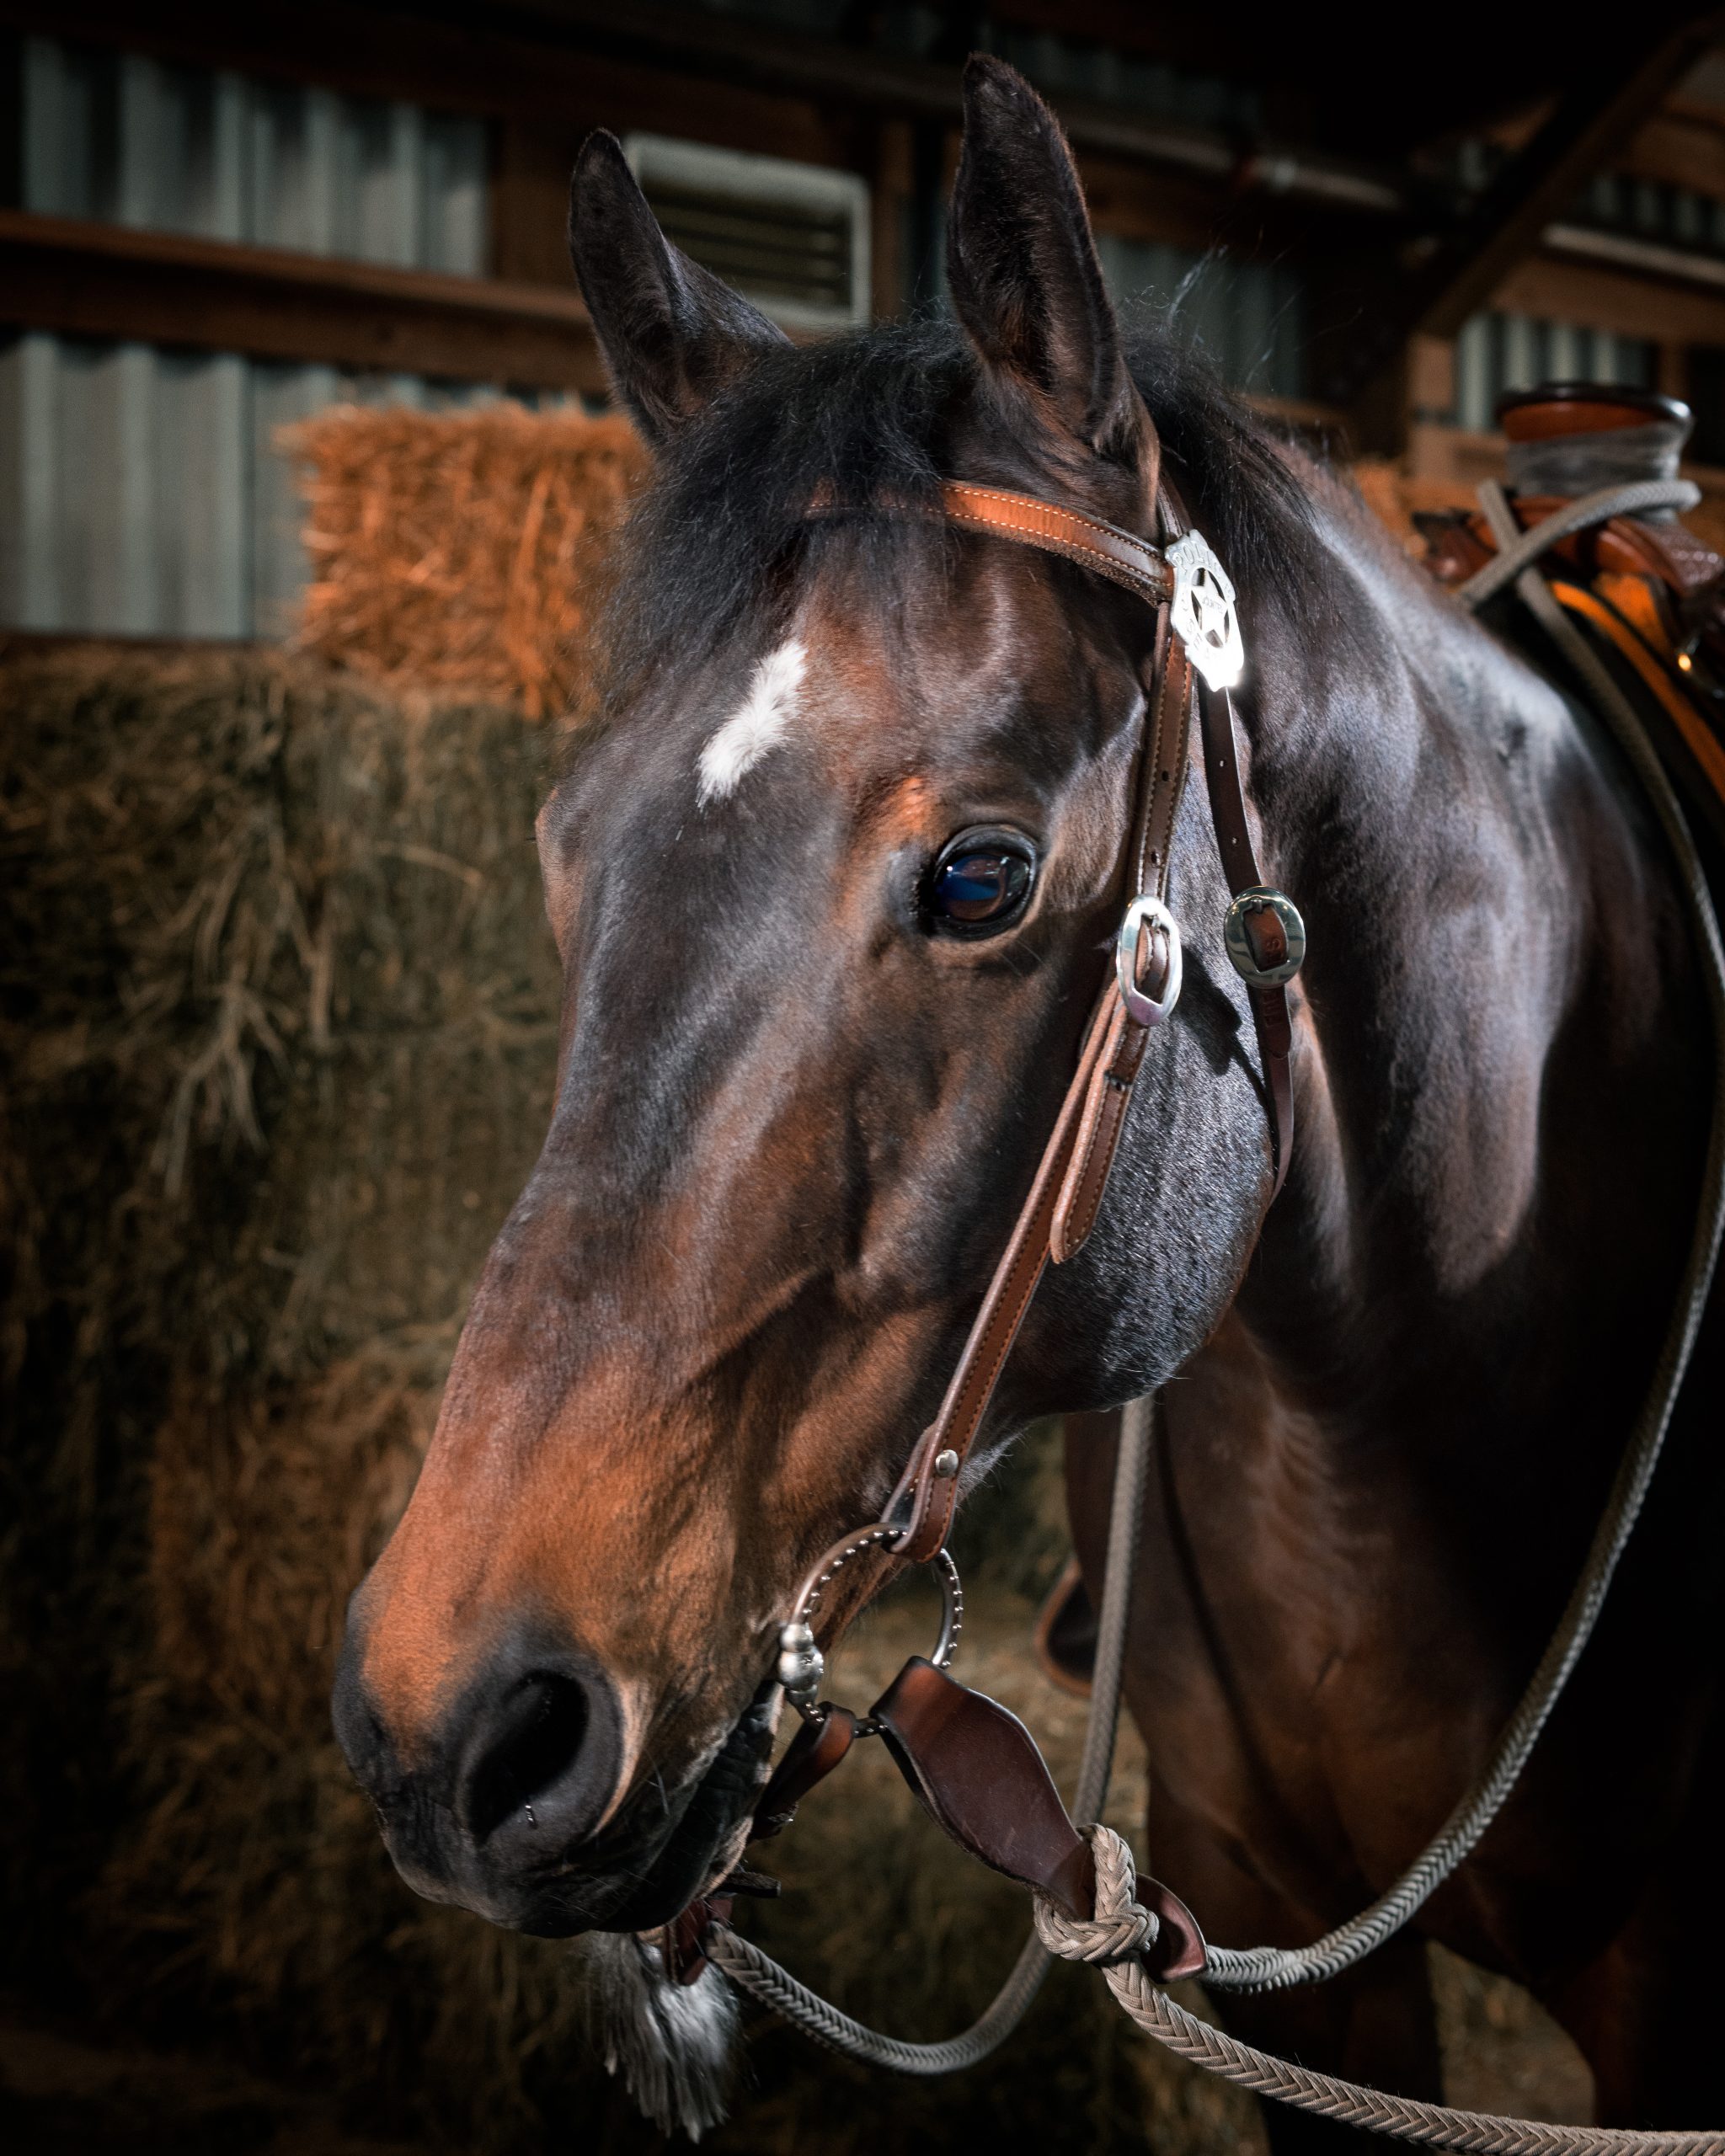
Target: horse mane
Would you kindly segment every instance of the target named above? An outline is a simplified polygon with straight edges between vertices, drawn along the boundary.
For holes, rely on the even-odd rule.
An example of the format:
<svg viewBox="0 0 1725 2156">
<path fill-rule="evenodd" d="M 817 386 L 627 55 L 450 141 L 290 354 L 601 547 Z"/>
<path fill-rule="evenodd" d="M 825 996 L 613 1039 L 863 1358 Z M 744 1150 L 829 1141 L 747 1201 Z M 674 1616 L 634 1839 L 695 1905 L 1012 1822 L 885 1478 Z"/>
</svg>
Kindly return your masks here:
<svg viewBox="0 0 1725 2156">
<path fill-rule="evenodd" d="M 708 659 L 750 611 L 781 619 L 801 575 L 839 534 L 847 549 L 844 569 L 860 606 L 891 607 L 910 576 L 934 564 L 948 536 L 938 517 L 914 515 L 812 520 L 807 512 L 816 499 L 841 509 L 935 510 L 948 468 L 943 454 L 948 417 L 977 364 L 958 326 L 948 319 L 880 325 L 817 344 L 766 353 L 680 437 L 664 446 L 621 537 L 599 619 L 597 705 L 615 712 Z M 1225 387 L 1201 352 L 1159 327 L 1127 328 L 1127 361 L 1160 434 L 1167 467 L 1194 517 L 1242 590 L 1260 579 L 1308 590 L 1318 575 L 1308 502 L 1286 442 Z"/>
</svg>

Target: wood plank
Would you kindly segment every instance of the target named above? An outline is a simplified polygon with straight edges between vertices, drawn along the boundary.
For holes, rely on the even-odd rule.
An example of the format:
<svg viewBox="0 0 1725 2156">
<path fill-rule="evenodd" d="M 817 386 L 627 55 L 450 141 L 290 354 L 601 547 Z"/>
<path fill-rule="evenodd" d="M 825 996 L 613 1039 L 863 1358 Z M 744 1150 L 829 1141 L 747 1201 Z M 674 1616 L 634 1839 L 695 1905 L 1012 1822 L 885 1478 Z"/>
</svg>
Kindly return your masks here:
<svg viewBox="0 0 1725 2156">
<path fill-rule="evenodd" d="M 1725 291 L 1681 286 L 1568 258 L 1542 253 L 1517 265 L 1490 295 L 1489 306 L 1500 311 L 1590 327 L 1616 334 L 1685 344 L 1725 345 Z"/>
<path fill-rule="evenodd" d="M 1661 284 L 1668 280 L 1704 290 L 1725 291 L 1725 258 L 1645 239 L 1637 235 L 1560 223 L 1548 227 L 1542 237 L 1546 253 L 1625 270 Z"/>
<path fill-rule="evenodd" d="M 0 210 L 0 321 L 69 334 L 123 339 L 524 387 L 602 391 L 605 376 L 586 312 L 575 292 L 544 285 L 463 278 Z"/>
<path fill-rule="evenodd" d="M 1666 110 L 1640 130 L 1621 161 L 1620 169 L 1635 177 L 1655 180 L 1717 200 L 1725 200 L 1725 128 L 1714 120 Z"/>
</svg>

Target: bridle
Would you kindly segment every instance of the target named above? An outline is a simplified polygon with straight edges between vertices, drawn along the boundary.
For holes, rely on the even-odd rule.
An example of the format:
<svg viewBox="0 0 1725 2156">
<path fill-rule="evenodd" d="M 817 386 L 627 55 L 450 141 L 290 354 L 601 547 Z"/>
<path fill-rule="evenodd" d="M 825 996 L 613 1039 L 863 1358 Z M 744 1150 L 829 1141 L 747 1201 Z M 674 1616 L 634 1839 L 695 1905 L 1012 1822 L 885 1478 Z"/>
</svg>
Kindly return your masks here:
<svg viewBox="0 0 1725 2156">
<path fill-rule="evenodd" d="M 1048 1266 L 1067 1263 L 1087 1243 L 1098 1214 L 1151 1037 L 1176 1008 L 1183 979 L 1182 931 L 1168 902 L 1173 836 L 1196 733 L 1221 864 L 1232 896 L 1222 924 L 1224 947 L 1247 987 L 1261 1054 L 1273 1203 L 1286 1178 L 1295 1129 L 1287 985 L 1304 961 L 1305 926 L 1291 899 L 1262 880 L 1245 805 L 1231 696 L 1245 662 L 1232 584 L 1166 481 L 1157 493 L 1162 547 L 1087 514 L 1008 490 L 955 480 L 943 486 L 941 511 L 950 525 L 1072 561 L 1131 593 L 1155 611 L 1125 875 L 1129 895 L 1075 1069 L 1029 1187 L 933 1421 L 919 1438 L 882 1518 L 833 1543 L 805 1575 L 779 1635 L 774 1675 L 804 1725 L 772 1776 L 755 1813 L 752 1839 L 778 1833 L 804 1795 L 840 1763 L 859 1737 L 882 1735 L 934 1816 L 976 1854 L 1077 1911 L 1089 1905 L 1091 1864 L 1027 1732 L 993 1703 L 944 1677 L 962 1622 L 962 1590 L 948 1544 L 962 1477 L 1027 1310 Z M 867 1717 L 817 1698 L 825 1665 L 812 1623 L 837 1572 L 867 1552 L 937 1570 L 944 1614 L 933 1656 L 913 1658 Z M 1141 1880 L 1162 1922 L 1161 1974 L 1189 1973 L 1203 1964 L 1204 1945 L 1189 1911 L 1156 1881 Z M 699 1974 L 705 1926 L 729 1905 L 722 1894 L 694 1903 L 665 1934 L 665 1961 L 685 1982 Z M 1036 1822 L 993 1816 L 987 1790 L 991 1770 L 1015 1810 Z"/>
<path fill-rule="evenodd" d="M 933 1422 L 919 1439 L 880 1521 L 831 1546 L 807 1576 L 781 1636 L 777 1675 L 790 1700 L 807 1718 L 824 1667 L 809 1620 L 833 1572 L 863 1547 L 879 1547 L 903 1562 L 945 1562 L 950 1630 L 954 1573 L 946 1550 L 961 1479 L 1026 1311 L 1048 1265 L 1067 1263 L 1084 1246 L 1094 1226 L 1151 1037 L 1175 1009 L 1183 981 L 1182 931 L 1167 901 L 1173 835 L 1196 727 L 1221 865 L 1232 896 L 1222 925 L 1225 949 L 1247 986 L 1262 1059 L 1274 1200 L 1286 1178 L 1295 1131 L 1287 985 L 1306 955 L 1305 924 L 1290 899 L 1261 880 L 1240 775 L 1231 697 L 1245 664 L 1232 583 L 1166 482 L 1158 491 L 1159 519 L 1170 543 L 1159 547 L 1100 519 L 1023 494 L 955 480 L 943 485 L 942 506 L 948 523 L 1075 562 L 1140 598 L 1156 611 L 1127 862 L 1129 898 L 1114 939 L 1114 963 L 1087 1027 L 1076 1066 L 1028 1193 Z"/>
</svg>

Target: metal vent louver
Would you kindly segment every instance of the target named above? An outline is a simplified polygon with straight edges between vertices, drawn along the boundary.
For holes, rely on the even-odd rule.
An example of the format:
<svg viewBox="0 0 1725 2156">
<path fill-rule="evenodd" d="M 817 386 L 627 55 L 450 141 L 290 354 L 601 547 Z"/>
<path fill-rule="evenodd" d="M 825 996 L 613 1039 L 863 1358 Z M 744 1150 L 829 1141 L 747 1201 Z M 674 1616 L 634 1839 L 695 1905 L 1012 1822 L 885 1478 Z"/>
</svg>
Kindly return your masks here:
<svg viewBox="0 0 1725 2156">
<path fill-rule="evenodd" d="M 638 133 L 624 142 L 630 164 L 665 233 L 679 248 L 789 328 L 837 329 L 869 319 L 868 189 L 859 176 L 776 157 L 750 155 Z"/>
</svg>

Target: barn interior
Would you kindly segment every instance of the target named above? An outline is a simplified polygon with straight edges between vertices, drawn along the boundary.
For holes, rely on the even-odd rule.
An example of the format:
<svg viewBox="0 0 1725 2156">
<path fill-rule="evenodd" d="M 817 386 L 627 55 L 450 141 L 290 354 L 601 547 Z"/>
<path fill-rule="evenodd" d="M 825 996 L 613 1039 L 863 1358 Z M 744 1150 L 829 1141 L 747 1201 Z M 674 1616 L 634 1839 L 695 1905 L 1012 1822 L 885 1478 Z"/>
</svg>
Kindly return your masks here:
<svg viewBox="0 0 1725 2156">
<path fill-rule="evenodd" d="M 1594 379 L 1681 397 L 1695 414 L 1685 471 L 1725 524 L 1725 30 L 1712 15 L 1653 5 L 1605 24 L 1528 6 L 1402 24 L 1370 10 L 1146 8 L 1119 0 L 1007 0 L 964 8 L 801 0 L 210 6 L 0 0 L 0 1167 L 10 1261 L 0 1291 L 0 1683 L 5 1692 L 6 1921 L 0 1928 L 0 2127 L 14 2150 L 508 2151 L 660 2145 L 610 2078 L 571 1952 L 415 1902 L 393 1876 L 328 1730 L 328 1678 L 346 1596 L 405 1499 L 478 1266 L 532 1161 L 549 1107 L 558 993 L 531 835 L 558 728 L 587 715 L 581 638 L 643 452 L 611 400 L 563 241 L 569 169 L 590 128 L 616 131 L 668 233 L 804 338 L 937 307 L 964 56 L 1000 53 L 1048 95 L 1070 134 L 1118 302 L 1163 313 L 1258 409 L 1350 467 L 1392 523 L 1503 470 L 1499 398 L 1545 380 Z M 1263 2144 L 1255 2111 L 1120 2032 L 1065 1970 L 1000 2068 L 937 2087 L 883 2081 L 761 2026 L 718 2148 L 1027 2147 L 1220 2152 Z M 946 2033 L 985 2001 L 1017 1945 L 1018 1899 L 985 1875 L 964 1876 L 880 1761 L 784 1845 L 785 1898 L 761 1910 L 756 1935 L 847 2006 L 905 2034 Z M 1064 1553 L 1053 1454 L 1038 1439 L 964 1528 L 985 1618 L 971 1673 L 1076 1759 L 1081 1714 L 1029 1662 L 1031 1618 Z M 1588 2116 L 1585 2068 L 1524 1993 L 1439 1957 L 1450 2100 L 1558 2119 Z M 920 1620 L 894 1604 L 854 1650 L 868 1676 L 896 1665 Z M 1125 1742 L 1108 1816 L 1135 1826 L 1145 1758 Z"/>
</svg>

